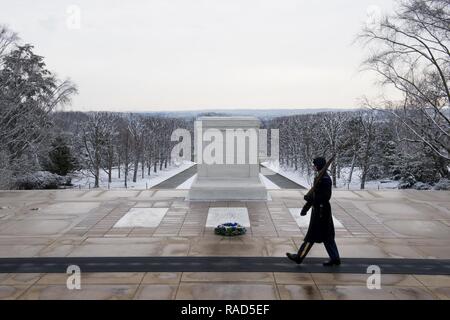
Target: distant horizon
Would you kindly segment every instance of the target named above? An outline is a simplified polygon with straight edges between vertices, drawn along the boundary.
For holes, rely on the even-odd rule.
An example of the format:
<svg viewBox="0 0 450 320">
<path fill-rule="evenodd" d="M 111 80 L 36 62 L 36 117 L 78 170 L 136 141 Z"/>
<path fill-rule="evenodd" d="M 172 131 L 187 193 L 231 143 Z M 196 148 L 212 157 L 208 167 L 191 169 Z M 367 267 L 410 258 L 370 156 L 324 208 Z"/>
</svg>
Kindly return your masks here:
<svg viewBox="0 0 450 320">
<path fill-rule="evenodd" d="M 94 1 L 48 0 L 36 1 L 24 0 L 5 3 L 0 12 L 0 22 L 19 34 L 20 42 L 33 45 L 35 53 L 44 57 L 47 68 L 61 79 L 71 79 L 78 88 L 79 94 L 73 97 L 72 110 L 86 111 L 153 112 L 222 109 L 273 109 L 281 105 L 285 109 L 296 109 L 302 105 L 315 110 L 329 106 L 344 106 L 358 109 L 360 97 L 374 98 L 381 94 L 391 98 L 396 92 L 389 87 L 382 89 L 378 86 L 376 74 L 362 71 L 361 64 L 366 58 L 368 51 L 354 41 L 363 28 L 370 25 L 383 14 L 393 12 L 395 0 L 328 1 L 315 2 L 304 0 L 254 0 L 240 1 L 198 0 L 186 1 L 144 0 L 124 1 L 98 0 Z"/>
<path fill-rule="evenodd" d="M 244 111 L 284 111 L 307 110 L 322 110 L 326 109 L 347 110 L 356 110 L 362 107 L 295 107 L 291 108 L 287 107 L 277 108 L 272 108 L 257 107 L 253 108 L 247 107 L 238 108 L 240 107 L 230 108 L 197 108 L 175 109 L 156 109 L 150 108 L 148 109 L 144 108 L 137 110 L 132 109 L 121 111 L 116 109 L 126 109 L 121 107 L 117 108 L 110 108 L 112 109 L 103 108 L 100 110 L 89 108 L 84 107 L 80 108 L 71 108 L 65 107 L 64 109 L 71 109 L 69 110 L 59 110 L 59 111 L 100 112 L 104 111 L 107 112 L 115 112 L 138 113 L 155 113 L 162 112 L 166 113 L 173 112 L 221 112 Z"/>
</svg>

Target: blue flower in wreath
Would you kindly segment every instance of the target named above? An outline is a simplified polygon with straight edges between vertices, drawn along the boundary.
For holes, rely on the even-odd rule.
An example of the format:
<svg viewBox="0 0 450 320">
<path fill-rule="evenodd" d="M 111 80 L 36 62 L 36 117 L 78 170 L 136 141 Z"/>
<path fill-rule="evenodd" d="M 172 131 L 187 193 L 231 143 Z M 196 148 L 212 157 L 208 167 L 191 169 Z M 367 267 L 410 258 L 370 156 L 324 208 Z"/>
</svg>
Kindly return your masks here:
<svg viewBox="0 0 450 320">
<path fill-rule="evenodd" d="M 242 235 L 246 233 L 246 228 L 236 222 L 233 223 L 229 222 L 217 226 L 215 229 L 215 234 L 225 236 L 233 236 Z"/>
</svg>

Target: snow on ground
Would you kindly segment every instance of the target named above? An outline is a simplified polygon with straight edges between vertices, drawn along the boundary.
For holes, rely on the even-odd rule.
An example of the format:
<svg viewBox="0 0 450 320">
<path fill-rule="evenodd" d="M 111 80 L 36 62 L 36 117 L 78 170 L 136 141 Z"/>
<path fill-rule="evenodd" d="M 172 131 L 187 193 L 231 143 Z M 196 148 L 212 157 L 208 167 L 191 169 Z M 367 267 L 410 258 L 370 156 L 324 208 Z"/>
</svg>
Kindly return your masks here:
<svg viewBox="0 0 450 320">
<path fill-rule="evenodd" d="M 277 185 L 275 184 L 270 180 L 266 177 L 260 173 L 259 175 L 261 182 L 265 185 L 266 189 L 272 190 L 273 189 L 282 189 Z"/>
<path fill-rule="evenodd" d="M 350 171 L 350 167 L 346 167 L 341 169 L 341 174 L 340 178 L 337 178 L 337 188 L 339 189 L 360 190 L 361 176 L 361 172 L 360 168 L 356 167 L 354 168 L 352 176 L 352 181 L 348 187 L 348 179 Z M 374 180 L 366 181 L 365 185 L 365 189 L 373 190 L 376 189 L 397 189 L 398 181 L 394 181 L 389 179 L 382 179 L 380 180 Z"/>
<path fill-rule="evenodd" d="M 309 189 L 312 185 L 313 177 L 309 177 L 305 174 L 303 174 L 299 171 L 295 171 L 294 168 L 280 166 L 278 162 L 263 162 L 262 165 L 295 182 Z M 352 181 L 348 186 L 348 179 L 350 170 L 349 166 L 341 170 L 340 178 L 337 178 L 337 189 L 354 190 L 360 190 L 360 182 L 361 170 L 357 167 L 354 168 L 352 176 Z M 398 181 L 395 181 L 387 179 L 383 180 L 378 180 L 366 181 L 365 185 L 365 189 L 373 190 L 376 189 L 397 189 Z"/>
<path fill-rule="evenodd" d="M 311 188 L 311 180 L 306 175 L 302 175 L 299 171 L 296 171 L 292 168 L 288 168 L 279 165 L 279 162 L 270 161 L 266 161 L 261 163 L 262 165 L 283 176 L 298 184 L 307 188 Z"/>
<path fill-rule="evenodd" d="M 138 171 L 138 178 L 136 183 L 132 183 L 133 170 L 129 171 L 128 189 L 143 189 L 150 188 L 195 165 L 195 163 L 190 161 L 185 161 L 179 165 L 173 164 L 162 170 L 155 173 L 152 171 L 149 177 L 146 173 L 144 179 L 141 178 L 141 170 Z M 311 187 L 312 177 L 309 177 L 294 169 L 281 166 L 276 162 L 263 162 L 262 165 L 287 178 L 307 188 Z M 350 168 L 342 168 L 340 177 L 337 181 L 337 189 L 360 190 L 360 169 L 356 167 L 353 172 L 352 181 L 348 187 L 347 184 Z M 112 182 L 108 187 L 108 175 L 102 170 L 100 174 L 100 188 L 105 189 L 125 189 L 123 168 L 121 174 L 121 179 L 118 178 L 118 170 L 114 167 L 112 177 Z M 94 186 L 94 178 L 90 173 L 85 170 L 72 175 L 72 183 L 75 188 L 87 189 Z M 385 180 L 366 181 L 365 188 L 370 190 L 379 189 L 396 189 L 399 181 Z M 267 189 L 280 189 L 279 187 L 262 174 L 260 174 L 261 182 L 265 185 Z M 195 175 L 176 187 L 176 189 L 190 189 L 193 182 L 197 175 Z"/>
<path fill-rule="evenodd" d="M 176 187 L 176 189 L 190 189 L 192 184 L 197 176 L 197 174 L 194 174 L 193 176 L 185 181 L 181 184 Z"/>
<path fill-rule="evenodd" d="M 190 161 L 185 161 L 180 164 L 173 164 L 154 173 L 153 168 L 149 177 L 146 172 L 143 180 L 141 177 L 141 170 L 138 171 L 137 179 L 136 183 L 132 182 L 133 170 L 130 170 L 128 177 L 128 189 L 143 189 L 150 188 L 195 165 L 195 163 Z M 94 177 L 88 171 L 84 170 L 83 171 L 76 173 L 72 176 L 72 183 L 76 189 L 77 188 L 86 189 L 90 187 L 93 188 L 94 184 Z M 118 178 L 118 169 L 113 167 L 112 178 L 112 182 L 109 186 L 112 189 L 125 189 L 123 168 L 122 167 L 121 178 Z M 100 176 L 100 188 L 108 190 L 108 175 L 101 169 Z"/>
</svg>

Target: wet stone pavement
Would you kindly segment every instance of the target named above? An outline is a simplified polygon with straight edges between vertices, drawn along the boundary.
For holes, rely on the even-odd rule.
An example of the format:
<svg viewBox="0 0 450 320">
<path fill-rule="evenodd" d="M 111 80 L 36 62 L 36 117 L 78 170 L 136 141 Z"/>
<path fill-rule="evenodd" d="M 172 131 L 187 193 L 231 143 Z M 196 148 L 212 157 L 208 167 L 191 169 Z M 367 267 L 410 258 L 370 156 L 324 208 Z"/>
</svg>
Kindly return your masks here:
<svg viewBox="0 0 450 320">
<path fill-rule="evenodd" d="M 298 247 L 306 231 L 306 226 L 298 224 L 291 213 L 303 206 L 303 189 L 269 190 L 271 201 L 232 201 L 190 202 L 185 200 L 188 190 L 164 189 L 146 190 L 63 190 L 41 191 L 0 191 L 0 258 L 27 257 L 195 257 L 221 256 L 244 257 L 284 257 L 286 251 L 294 252 Z M 275 299 L 450 299 L 450 275 L 381 274 L 381 290 L 369 290 L 366 285 L 368 274 L 330 273 L 239 272 L 132 272 L 82 273 L 82 290 L 68 290 L 66 286 L 67 273 L 0 273 L 0 299 Z M 336 229 L 336 241 L 343 258 L 450 259 L 450 191 L 381 190 L 377 191 L 334 191 L 332 202 L 333 215 L 342 226 Z M 229 208 L 244 208 L 250 222 L 246 235 L 233 238 L 216 236 L 212 227 L 206 227 L 209 208 Z M 326 250 L 318 243 L 311 250 L 309 257 L 326 257 Z M 131 212 L 144 212 L 149 212 L 149 219 L 136 218 L 120 220 Z"/>
</svg>

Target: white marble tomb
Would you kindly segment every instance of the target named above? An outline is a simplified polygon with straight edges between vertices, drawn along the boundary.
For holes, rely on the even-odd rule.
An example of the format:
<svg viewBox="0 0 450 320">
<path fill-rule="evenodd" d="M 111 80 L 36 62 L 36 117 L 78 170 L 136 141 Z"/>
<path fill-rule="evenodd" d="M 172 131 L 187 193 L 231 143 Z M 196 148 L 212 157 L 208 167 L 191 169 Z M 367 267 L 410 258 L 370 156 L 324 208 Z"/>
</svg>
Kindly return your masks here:
<svg viewBox="0 0 450 320">
<path fill-rule="evenodd" d="M 194 154 L 198 170 L 197 176 L 193 182 L 188 195 L 188 200 L 267 200 L 268 194 L 266 188 L 259 178 L 260 169 L 259 148 L 259 131 L 260 121 L 254 117 L 201 117 L 196 121 L 194 143 Z"/>
</svg>

